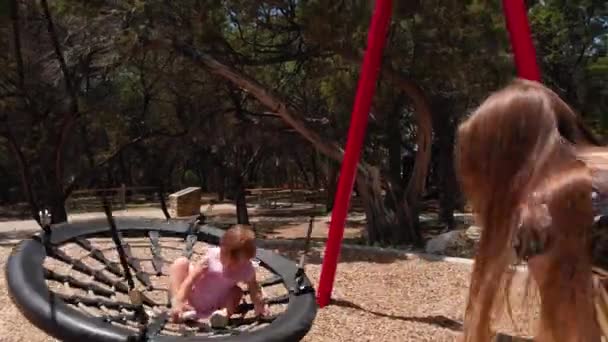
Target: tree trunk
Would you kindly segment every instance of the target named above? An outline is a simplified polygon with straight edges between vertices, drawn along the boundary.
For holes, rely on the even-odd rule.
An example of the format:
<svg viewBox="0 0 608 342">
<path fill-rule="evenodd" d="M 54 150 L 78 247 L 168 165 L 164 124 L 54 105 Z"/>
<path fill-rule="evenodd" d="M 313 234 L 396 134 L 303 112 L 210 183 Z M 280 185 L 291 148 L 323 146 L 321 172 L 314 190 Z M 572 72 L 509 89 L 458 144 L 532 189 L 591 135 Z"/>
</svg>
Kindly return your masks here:
<svg viewBox="0 0 608 342">
<path fill-rule="evenodd" d="M 235 177 L 235 191 L 234 195 L 236 208 L 237 222 L 238 224 L 242 224 L 249 225 L 249 220 L 247 207 L 246 202 L 246 196 L 244 184 L 242 177 Z"/>
<path fill-rule="evenodd" d="M 326 212 L 330 212 L 333 210 L 335 195 L 337 188 L 339 172 L 338 166 L 333 164 L 329 159 L 327 162 L 327 185 L 325 190 L 326 192 Z"/>
<path fill-rule="evenodd" d="M 317 159 L 317 153 L 316 151 L 313 147 L 311 150 L 311 161 L 313 180 L 313 186 L 315 190 L 319 189 L 319 177 L 318 172 L 319 174 Z"/>
<path fill-rule="evenodd" d="M 439 211 L 440 220 L 445 223 L 449 230 L 455 228 L 454 212 L 456 205 L 456 199 L 458 196 L 458 189 L 454 166 L 454 158 L 453 153 L 455 133 L 456 126 L 453 114 L 448 108 L 452 108 L 452 102 L 447 99 L 440 99 L 435 102 L 437 106 L 435 113 L 438 117 L 434 123 L 438 146 L 438 180 L 440 212 Z"/>
<path fill-rule="evenodd" d="M 396 224 L 390 221 L 393 217 L 387 212 L 381 191 L 382 191 L 380 181 L 376 171 L 372 171 L 369 176 L 363 175 L 358 175 L 356 183 L 357 188 L 362 200 L 366 216 L 367 229 L 366 230 L 366 241 L 371 244 L 376 242 L 385 243 L 391 240 L 390 234 L 397 230 Z"/>
<path fill-rule="evenodd" d="M 294 151 L 293 157 L 298 168 L 307 187 L 310 188 L 312 185 L 309 178 L 308 174 L 300 157 L 299 153 Z"/>
<path fill-rule="evenodd" d="M 53 224 L 62 223 L 67 221 L 67 213 L 65 207 L 65 202 L 67 197 L 64 193 L 62 184 L 58 184 L 56 175 L 53 169 L 42 175 L 48 179 L 47 185 L 42 193 L 44 201 L 41 206 L 40 210 L 48 209 L 51 214 L 51 223 Z"/>
<path fill-rule="evenodd" d="M 208 191 L 207 176 L 207 175 L 204 168 L 198 167 L 197 168 L 196 167 L 198 179 L 199 177 L 200 184 L 202 191 Z"/>
<path fill-rule="evenodd" d="M 406 94 L 414 107 L 415 118 L 417 126 L 416 141 L 417 148 L 413 170 L 405 190 L 405 195 L 401 202 L 402 206 L 401 210 L 407 223 L 405 228 L 417 231 L 411 235 L 420 236 L 418 231 L 419 211 L 419 205 L 420 197 L 424 191 L 431 155 L 432 123 L 432 111 L 428 99 L 420 87 L 414 82 L 398 71 L 393 69 L 390 63 L 383 63 L 381 71 L 386 80 L 392 83 Z M 336 51 L 342 57 L 355 63 L 359 63 L 361 59 L 362 53 L 348 48 L 340 48 Z M 415 241 L 420 245 L 421 241 Z"/>
<path fill-rule="evenodd" d="M 387 136 L 386 146 L 388 150 L 389 158 L 389 174 L 392 180 L 398 182 L 401 178 L 401 137 L 400 126 L 399 124 L 401 115 L 402 105 L 401 101 L 397 100 L 394 109 L 388 113 L 388 119 L 385 123 L 385 128 Z"/>
<path fill-rule="evenodd" d="M 21 149 L 18 145 L 16 140 L 9 127 L 7 125 L 6 130 L 7 132 L 6 137 L 8 141 L 10 149 L 12 150 L 19 167 L 19 171 L 21 176 L 22 186 L 27 200 L 29 204 L 32 217 L 38 222 L 40 222 L 38 213 L 39 209 L 37 198 L 33 190 L 33 180 L 29 163 Z"/>
<path fill-rule="evenodd" d="M 367 239 L 368 243 L 379 242 L 388 245 L 413 243 L 416 246 L 421 247 L 422 241 L 418 228 L 418 224 L 417 217 L 412 217 L 410 210 L 404 210 L 410 207 L 406 201 L 405 196 L 397 197 L 396 186 L 388 179 L 387 184 L 386 194 L 392 198 L 390 202 L 395 204 L 394 207 L 388 205 L 382 195 L 382 187 L 380 171 L 378 168 L 372 167 L 369 174 L 358 174 L 356 185 L 362 198 L 367 220 Z"/>
<path fill-rule="evenodd" d="M 387 119 L 385 122 L 385 129 L 387 136 L 385 143 L 389 156 L 388 164 L 389 170 L 388 176 L 390 182 L 393 182 L 398 185 L 402 177 L 401 174 L 401 135 L 399 121 L 402 108 L 402 100 L 397 100 L 392 110 L 387 113 Z M 395 199 L 401 198 L 402 192 L 400 191 L 392 196 L 385 196 L 385 204 L 394 209 L 397 205 Z"/>
<path fill-rule="evenodd" d="M 128 172 L 123 152 L 122 154 L 121 152 L 118 159 L 118 163 L 120 171 L 120 175 L 121 183 L 123 183 L 130 186 L 131 185 L 130 180 L 128 176 Z"/>
<path fill-rule="evenodd" d="M 67 222 L 67 213 L 65 207 L 65 198 L 60 194 L 51 197 L 51 203 L 49 203 L 51 215 L 52 215 L 51 220 L 53 224 Z"/>
<path fill-rule="evenodd" d="M 215 170 L 216 178 L 216 190 L 218 194 L 218 201 L 220 202 L 224 201 L 225 197 L 225 179 L 222 171 L 220 168 L 216 168 Z"/>
<path fill-rule="evenodd" d="M 0 194 L 1 200 L 0 198 L 0 203 L 8 203 L 10 198 L 9 194 L 9 190 L 11 183 L 12 185 L 13 180 L 11 176 L 4 166 L 0 165 Z"/>
<path fill-rule="evenodd" d="M 423 91 L 414 84 L 403 79 L 399 78 L 399 83 L 402 89 L 408 94 L 414 105 L 415 109 L 415 117 L 417 126 L 416 135 L 416 143 L 417 147 L 412 174 L 407 185 L 402 208 L 405 216 L 404 218 L 408 221 L 406 227 L 415 230 L 411 234 L 418 237 L 414 241 L 418 244 L 422 243 L 419 230 L 419 215 L 420 197 L 424 193 L 431 156 L 432 124 L 432 112 L 429 104 Z"/>
</svg>

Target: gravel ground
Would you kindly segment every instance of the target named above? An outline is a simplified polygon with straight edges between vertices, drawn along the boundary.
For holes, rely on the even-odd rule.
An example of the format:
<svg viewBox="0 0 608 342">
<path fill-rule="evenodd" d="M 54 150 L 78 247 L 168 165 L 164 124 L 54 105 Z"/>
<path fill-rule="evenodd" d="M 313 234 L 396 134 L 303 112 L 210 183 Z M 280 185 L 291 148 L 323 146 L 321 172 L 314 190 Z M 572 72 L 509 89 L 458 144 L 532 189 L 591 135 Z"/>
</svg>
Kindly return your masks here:
<svg viewBox="0 0 608 342">
<path fill-rule="evenodd" d="M 460 331 L 464 311 L 470 272 L 470 265 L 442 262 L 432 262 L 414 258 L 409 260 L 397 256 L 374 254 L 358 251 L 344 251 L 341 256 L 334 291 L 334 304 L 319 310 L 313 326 L 303 341 L 453 341 Z M 0 272 L 0 324 L 0 341 L 23 341 L 32 342 L 55 341 L 27 321 L 10 301 L 7 293 L 4 272 Z M 22 236 L 13 231 L 14 223 L 4 229 L 0 227 L 0 248 L 0 265 L 3 269 L 15 241 Z M 306 272 L 315 285 L 318 281 L 322 249 L 315 248 L 311 252 Z M 500 331 L 518 335 L 527 335 L 530 330 L 531 323 L 515 327 L 504 319 L 499 326 Z M 533 322 L 525 316 L 515 307 L 516 322 Z M 296 253 L 286 249 L 276 251 L 296 260 Z"/>
<path fill-rule="evenodd" d="M 32 325 L 24 318 L 13 304 L 9 297 L 6 289 L 5 272 L 3 271 L 0 274 L 0 306 L 3 310 L 0 310 L 0 341 L 13 342 L 26 342 L 57 341 L 49 337 L 43 332 Z M 11 250 L 13 246 L 2 246 L 0 249 L 0 263 L 3 270 Z"/>
<path fill-rule="evenodd" d="M 334 304 L 319 311 L 313 327 L 303 341 L 453 341 L 461 329 L 461 325 L 469 276 L 469 266 L 444 262 L 432 262 L 416 259 L 408 260 L 398 259 L 388 256 L 373 256 L 357 253 L 343 252 L 334 290 Z M 23 318 L 7 296 L 3 271 L 0 276 L 0 304 L 5 309 L 0 312 L 0 341 L 54 341 Z M 317 249 L 313 253 L 312 262 L 307 268 L 307 274 L 317 283 L 320 269 L 317 257 L 321 251 Z M 1 246 L 0 251 L 0 262 L 3 267 L 10 252 L 10 246 Z M 513 329 L 509 324 L 503 323 L 501 331 L 523 334 L 527 329 Z"/>
</svg>

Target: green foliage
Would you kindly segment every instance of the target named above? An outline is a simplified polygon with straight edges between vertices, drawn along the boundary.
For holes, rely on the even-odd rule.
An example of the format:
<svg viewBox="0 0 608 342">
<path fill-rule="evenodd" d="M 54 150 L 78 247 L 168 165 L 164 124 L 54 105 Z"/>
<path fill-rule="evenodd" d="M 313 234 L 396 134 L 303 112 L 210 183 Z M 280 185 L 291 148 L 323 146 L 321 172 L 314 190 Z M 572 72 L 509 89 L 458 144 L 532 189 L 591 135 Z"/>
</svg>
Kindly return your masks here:
<svg viewBox="0 0 608 342">
<path fill-rule="evenodd" d="M 200 184 L 200 180 L 199 178 L 193 170 L 187 169 L 184 173 L 184 177 L 183 175 L 184 181 L 184 185 L 187 186 L 199 186 Z"/>
<path fill-rule="evenodd" d="M 598 129 L 602 131 L 607 128 L 604 113 L 608 112 L 608 107 L 604 99 L 608 86 L 605 76 L 602 72 L 608 44 L 608 5 L 605 1 L 589 0 L 564 1 L 548 0 L 537 4 L 530 9 L 530 19 L 543 71 L 543 77 L 546 82 L 560 93 L 570 104 L 579 109 L 590 123 L 600 122 Z"/>
<path fill-rule="evenodd" d="M 68 134 L 64 153 L 62 187 L 84 173 L 94 175 L 77 180 L 77 186 L 98 186 L 107 171 L 117 179 L 111 181 L 150 185 L 164 178 L 179 183 L 182 177 L 168 177 L 185 169 L 184 183 L 201 182 L 220 168 L 223 175 L 245 168 L 260 146 L 264 153 L 259 163 L 264 184 L 276 185 L 286 181 L 288 170 L 299 169 L 299 182 L 313 169 L 310 146 L 284 122 L 251 95 L 185 57 L 171 43 L 181 43 L 209 55 L 261 84 L 267 91 L 285 100 L 299 119 L 325 139 L 342 146 L 346 139 L 360 66 L 345 55 L 364 51 L 373 1 L 284 0 L 160 1 L 95 1 L 63 0 L 50 2 L 62 49 L 76 89 L 80 115 Z M 383 63 L 420 86 L 431 105 L 449 103 L 435 122 L 454 122 L 515 75 L 512 58 L 500 2 L 472 0 L 396 1 Z M 38 188 L 45 188 L 55 175 L 53 158 L 70 99 L 38 2 L 20 2 L 30 16 L 20 24 L 26 93 L 15 91 L 19 72 L 10 19 L 0 23 L 0 45 L 11 47 L 0 53 L 0 115 L 7 112 L 17 141 L 31 165 Z M 530 19 L 544 79 L 601 131 L 608 126 L 608 45 L 607 2 L 595 0 L 549 0 L 530 2 Z M 365 161 L 380 166 L 383 173 L 389 172 L 389 152 L 397 135 L 399 157 L 406 157 L 415 151 L 416 126 L 410 98 L 392 82 L 391 75 L 383 74 L 377 86 L 366 142 Z M 0 167 L 16 170 L 14 158 L 5 146 L 0 151 Z M 7 18 L 7 1 L 0 1 L 0 16 Z M 317 165 L 317 177 L 328 179 L 321 167 Z M 287 161 L 277 165 L 271 161 L 279 157 Z"/>
</svg>

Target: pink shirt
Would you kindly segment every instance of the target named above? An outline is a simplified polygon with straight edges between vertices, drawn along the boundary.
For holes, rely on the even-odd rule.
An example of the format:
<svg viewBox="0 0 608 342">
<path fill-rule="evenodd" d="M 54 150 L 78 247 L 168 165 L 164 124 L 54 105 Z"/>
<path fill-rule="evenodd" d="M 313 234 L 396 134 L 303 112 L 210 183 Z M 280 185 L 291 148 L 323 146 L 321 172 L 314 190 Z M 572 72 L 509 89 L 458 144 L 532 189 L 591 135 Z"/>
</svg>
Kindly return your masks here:
<svg viewBox="0 0 608 342">
<path fill-rule="evenodd" d="M 207 271 L 194 280 L 188 301 L 195 309 L 199 318 L 205 318 L 215 311 L 223 307 L 226 303 L 230 296 L 231 290 L 237 283 L 250 281 L 255 276 L 255 270 L 251 261 L 249 261 L 229 270 L 225 270 L 220 260 L 220 247 L 209 248 L 207 255 L 208 264 Z"/>
</svg>

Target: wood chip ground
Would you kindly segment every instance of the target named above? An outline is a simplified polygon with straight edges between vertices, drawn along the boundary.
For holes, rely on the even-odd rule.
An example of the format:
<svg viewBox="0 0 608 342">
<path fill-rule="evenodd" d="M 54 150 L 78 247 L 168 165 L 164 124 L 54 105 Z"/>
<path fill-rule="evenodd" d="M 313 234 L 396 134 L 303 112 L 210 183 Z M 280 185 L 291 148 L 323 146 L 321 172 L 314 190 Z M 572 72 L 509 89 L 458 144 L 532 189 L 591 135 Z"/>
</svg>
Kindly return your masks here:
<svg viewBox="0 0 608 342">
<path fill-rule="evenodd" d="M 343 252 L 334 290 L 335 304 L 319 310 L 313 328 L 303 341 L 453 341 L 461 329 L 470 271 L 470 266 L 443 262 L 431 262 L 418 259 L 409 260 L 358 252 Z M 30 324 L 19 312 L 8 297 L 4 272 L 0 272 L 0 322 L 0 341 L 15 342 L 19 341 L 38 342 L 54 340 Z M 532 320 L 519 318 L 516 307 L 516 320 L 520 322 L 516 328 L 506 320 L 500 324 L 501 331 L 525 335 L 530 331 Z M 319 275 L 321 248 L 312 251 L 307 273 L 316 284 Z M 8 243 L 0 246 L 0 266 L 4 266 L 14 244 Z M 293 252 L 276 250 L 284 255 L 295 257 Z"/>
</svg>

